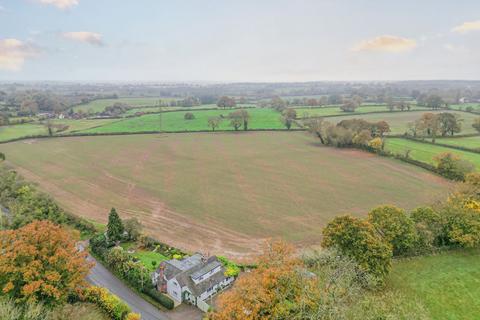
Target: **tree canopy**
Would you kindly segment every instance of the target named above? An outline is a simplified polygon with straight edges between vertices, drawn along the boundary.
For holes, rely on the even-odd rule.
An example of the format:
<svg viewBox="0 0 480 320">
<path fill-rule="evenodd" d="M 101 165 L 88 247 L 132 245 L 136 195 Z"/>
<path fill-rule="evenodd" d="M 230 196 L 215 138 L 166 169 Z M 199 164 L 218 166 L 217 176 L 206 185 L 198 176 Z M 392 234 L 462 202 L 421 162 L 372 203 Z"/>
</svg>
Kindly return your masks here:
<svg viewBox="0 0 480 320">
<path fill-rule="evenodd" d="M 69 296 L 76 293 L 83 288 L 85 284 L 84 280 L 92 264 L 86 261 L 87 252 L 81 252 L 77 249 L 75 240 L 70 233 L 61 227 L 48 221 L 35 221 L 19 229 L 0 231 L 0 283 L 0 287 L 3 293 L 19 302 L 24 301 L 41 302 L 50 305 L 65 302 Z"/>
</svg>

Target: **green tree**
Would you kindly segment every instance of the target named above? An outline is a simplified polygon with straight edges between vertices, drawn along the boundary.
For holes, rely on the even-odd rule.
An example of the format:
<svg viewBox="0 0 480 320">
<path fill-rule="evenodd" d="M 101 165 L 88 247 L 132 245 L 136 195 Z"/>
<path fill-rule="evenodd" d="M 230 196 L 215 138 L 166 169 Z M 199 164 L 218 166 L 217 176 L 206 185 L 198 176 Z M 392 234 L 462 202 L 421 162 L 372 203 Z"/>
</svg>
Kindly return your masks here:
<svg viewBox="0 0 480 320">
<path fill-rule="evenodd" d="M 461 120 L 458 115 L 450 113 L 443 112 L 443 113 L 438 114 L 439 129 L 441 133 L 442 136 L 446 136 L 447 134 L 454 135 L 454 133 L 457 133 L 461 132 Z"/>
<path fill-rule="evenodd" d="M 417 236 L 417 240 L 415 246 L 417 250 L 431 250 L 435 246 L 441 244 L 442 240 L 442 234 L 443 226 L 442 219 L 441 215 L 430 207 L 420 207 L 413 210 L 410 214 L 410 219 L 414 222 Z"/>
<path fill-rule="evenodd" d="M 296 110 L 292 108 L 286 108 L 282 113 L 282 117 L 281 119 L 283 123 L 288 130 L 290 130 L 293 123 L 296 118 Z"/>
<path fill-rule="evenodd" d="M 368 213 L 368 221 L 374 226 L 377 231 L 386 241 L 392 245 L 393 255 L 401 255 L 409 252 L 410 249 L 414 246 L 416 238 L 414 224 L 412 220 L 407 216 L 404 210 L 393 206 L 386 205 L 375 208 Z"/>
<path fill-rule="evenodd" d="M 450 204 L 445 207 L 441 213 L 445 220 L 445 229 L 448 243 L 468 248 L 471 248 L 480 246 L 480 210 L 454 204 Z"/>
<path fill-rule="evenodd" d="M 214 130 L 219 127 L 221 122 L 221 118 L 217 117 L 210 117 L 208 120 L 208 126 L 212 128 L 212 131 L 216 131 Z"/>
<path fill-rule="evenodd" d="M 389 272 L 391 267 L 392 250 L 390 245 L 384 241 L 371 224 L 367 221 L 358 219 L 348 215 L 335 217 L 323 230 L 323 235 L 322 246 L 326 248 L 336 248 L 342 253 L 349 257 L 353 258 L 363 270 L 382 280 Z"/>
<path fill-rule="evenodd" d="M 128 234 L 129 239 L 136 241 L 140 236 L 142 232 L 142 226 L 138 220 L 139 219 L 133 218 L 131 218 L 124 221 L 124 228 L 125 230 Z"/>
<path fill-rule="evenodd" d="M 115 209 L 116 208 L 112 208 L 109 214 L 107 228 L 107 232 L 108 240 L 111 242 L 115 242 L 121 240 L 122 237 L 124 232 L 124 226 L 118 214 Z"/>
<path fill-rule="evenodd" d="M 244 132 L 248 130 L 248 126 L 250 118 L 250 116 L 247 110 L 243 109 L 242 108 L 239 112 L 241 116 L 243 123 Z"/>
<path fill-rule="evenodd" d="M 241 127 L 243 123 L 243 119 L 242 114 L 238 111 L 234 111 L 236 112 L 230 112 L 228 116 L 230 120 L 230 124 L 234 129 L 236 132 Z"/>
<path fill-rule="evenodd" d="M 425 103 L 427 107 L 434 109 L 439 109 L 442 105 L 446 104 L 445 103 L 441 97 L 437 95 L 431 95 L 427 97 Z"/>
</svg>

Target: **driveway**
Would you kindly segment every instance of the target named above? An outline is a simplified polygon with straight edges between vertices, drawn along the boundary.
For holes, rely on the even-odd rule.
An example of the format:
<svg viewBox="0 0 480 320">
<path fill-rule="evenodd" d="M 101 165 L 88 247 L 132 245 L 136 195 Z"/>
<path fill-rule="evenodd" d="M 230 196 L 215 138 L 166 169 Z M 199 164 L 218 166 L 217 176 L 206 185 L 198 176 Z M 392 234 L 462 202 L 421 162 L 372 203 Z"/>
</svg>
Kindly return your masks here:
<svg viewBox="0 0 480 320">
<path fill-rule="evenodd" d="M 107 288 L 111 292 L 119 297 L 129 305 L 133 312 L 141 314 L 142 320 L 198 320 L 202 319 L 202 312 L 193 306 L 182 305 L 174 310 L 168 312 L 160 310 L 145 300 L 128 287 L 100 263 L 96 261 L 93 257 L 89 256 L 88 259 L 95 262 L 95 266 L 91 270 L 87 277 L 87 281 L 96 286 Z"/>
</svg>

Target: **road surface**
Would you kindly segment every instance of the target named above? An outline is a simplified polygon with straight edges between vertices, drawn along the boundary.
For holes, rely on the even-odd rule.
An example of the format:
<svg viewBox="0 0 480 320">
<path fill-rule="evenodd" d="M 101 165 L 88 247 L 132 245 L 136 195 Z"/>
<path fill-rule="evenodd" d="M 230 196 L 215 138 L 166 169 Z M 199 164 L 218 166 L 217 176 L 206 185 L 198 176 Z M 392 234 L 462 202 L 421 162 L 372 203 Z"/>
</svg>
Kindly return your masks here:
<svg viewBox="0 0 480 320">
<path fill-rule="evenodd" d="M 95 266 L 91 270 L 87 277 L 87 281 L 96 286 L 107 288 L 111 292 L 116 295 L 129 305 L 133 312 L 141 314 L 141 320 L 200 320 L 203 318 L 203 314 L 198 308 L 188 305 L 183 304 L 173 310 L 168 312 L 162 311 L 149 303 L 128 287 L 99 262 L 89 255 L 88 257 L 89 261 L 95 262 Z M 77 244 L 81 252 L 86 246 L 88 246 L 88 241 Z"/>
<path fill-rule="evenodd" d="M 171 320 L 172 318 L 168 316 L 166 312 L 161 311 L 146 301 L 134 292 L 116 277 L 107 269 L 102 265 L 96 261 L 93 257 L 89 256 L 89 260 L 96 262 L 94 266 L 87 277 L 87 281 L 96 286 L 108 288 L 107 289 L 111 292 L 119 297 L 129 305 L 133 312 L 141 314 L 142 320 Z"/>
</svg>

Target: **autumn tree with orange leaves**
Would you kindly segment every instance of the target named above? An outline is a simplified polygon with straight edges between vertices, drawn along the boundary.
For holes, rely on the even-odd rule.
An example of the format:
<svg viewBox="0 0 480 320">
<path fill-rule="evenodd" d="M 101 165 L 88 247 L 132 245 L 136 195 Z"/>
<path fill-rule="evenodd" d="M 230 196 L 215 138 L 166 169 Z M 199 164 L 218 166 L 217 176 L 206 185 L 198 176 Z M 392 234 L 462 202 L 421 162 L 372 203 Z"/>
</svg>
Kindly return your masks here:
<svg viewBox="0 0 480 320">
<path fill-rule="evenodd" d="M 86 259 L 88 253 L 77 251 L 75 240 L 71 234 L 61 227 L 48 221 L 35 221 L 19 229 L 0 231 L 0 289 L 2 294 L 14 299 L 18 302 L 28 301 L 44 303 L 48 306 L 65 302 L 70 295 L 75 294 L 85 286 L 85 277 L 92 266 Z"/>
<path fill-rule="evenodd" d="M 244 320 L 265 319 L 289 319 L 290 314 L 297 314 L 314 306 L 318 296 L 315 278 L 305 276 L 303 265 L 300 259 L 295 257 L 293 248 L 282 242 L 273 242 L 267 244 L 262 255 L 259 260 L 257 269 L 240 277 L 232 289 L 222 294 L 219 298 L 217 306 L 217 311 L 208 315 L 208 319 L 215 320 L 231 320 L 240 319 Z"/>
</svg>

